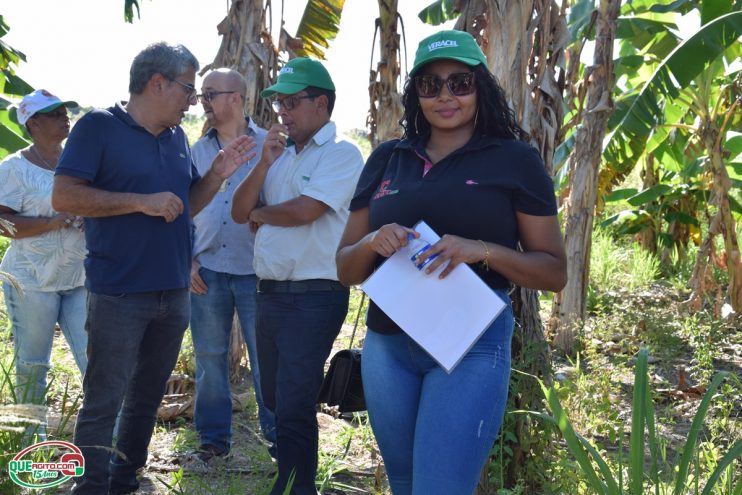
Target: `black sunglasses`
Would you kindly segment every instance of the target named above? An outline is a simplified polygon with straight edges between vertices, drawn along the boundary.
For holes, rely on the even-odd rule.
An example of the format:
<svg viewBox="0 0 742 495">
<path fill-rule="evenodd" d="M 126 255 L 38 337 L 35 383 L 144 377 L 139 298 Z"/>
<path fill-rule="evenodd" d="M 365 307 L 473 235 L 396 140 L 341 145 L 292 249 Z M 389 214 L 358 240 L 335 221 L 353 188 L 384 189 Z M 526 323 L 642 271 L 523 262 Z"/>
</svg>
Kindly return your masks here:
<svg viewBox="0 0 742 495">
<path fill-rule="evenodd" d="M 432 98 L 438 96 L 444 84 L 445 84 L 452 95 L 457 96 L 463 96 L 471 94 L 476 91 L 474 72 L 451 73 L 446 80 L 434 75 L 422 75 L 414 77 L 415 86 L 419 97 L 426 98 Z"/>
</svg>

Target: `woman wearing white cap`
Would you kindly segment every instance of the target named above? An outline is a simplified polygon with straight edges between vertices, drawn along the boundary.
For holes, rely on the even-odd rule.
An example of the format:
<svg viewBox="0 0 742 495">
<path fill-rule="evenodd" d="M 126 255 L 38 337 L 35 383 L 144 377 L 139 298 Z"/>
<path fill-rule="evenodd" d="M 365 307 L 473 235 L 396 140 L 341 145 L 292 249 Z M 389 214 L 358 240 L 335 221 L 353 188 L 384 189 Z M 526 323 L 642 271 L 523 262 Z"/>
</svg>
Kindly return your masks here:
<svg viewBox="0 0 742 495">
<path fill-rule="evenodd" d="M 339 279 L 346 284 L 360 283 L 387 258 L 408 244 L 408 236 L 420 236 L 412 227 L 422 219 L 442 237 L 416 260 L 427 275 L 443 279 L 459 264 L 466 263 L 508 305 L 449 374 L 374 304 L 369 307 L 362 363 L 363 384 L 370 421 L 379 445 L 394 495 L 471 495 L 501 425 L 508 391 L 513 316 L 507 291 L 511 284 L 545 290 L 559 291 L 566 282 L 566 258 L 559 227 L 552 183 L 537 152 L 527 144 L 502 91 L 487 66 L 487 60 L 473 38 L 463 31 L 442 31 L 421 41 L 403 96 L 403 139 L 384 143 L 368 158 L 350 207 L 351 212 L 337 255 Z M 449 334 L 454 337 L 460 329 L 452 324 Z"/>
<path fill-rule="evenodd" d="M 53 211 L 51 204 L 54 169 L 62 151 L 62 143 L 69 133 L 70 123 L 67 113 L 67 106 L 78 106 L 74 101 L 64 101 L 42 89 L 26 95 L 17 107 L 17 121 L 25 126 L 33 142 L 31 146 L 8 156 L 0 165 L 0 217 L 14 225 L 13 233 L 0 227 L 0 234 L 12 239 L 0 265 L 0 270 L 11 275 L 18 287 L 8 281 L 3 282 L 5 301 L 13 329 L 15 350 L 16 392 L 19 402 L 44 404 L 55 325 L 58 323 L 69 345 L 80 372 L 84 373 L 87 363 L 86 353 L 87 337 L 85 330 L 86 310 L 86 294 L 83 263 L 86 253 L 81 219 L 69 214 Z M 43 439 L 46 429 L 41 428 L 37 432 Z"/>
</svg>

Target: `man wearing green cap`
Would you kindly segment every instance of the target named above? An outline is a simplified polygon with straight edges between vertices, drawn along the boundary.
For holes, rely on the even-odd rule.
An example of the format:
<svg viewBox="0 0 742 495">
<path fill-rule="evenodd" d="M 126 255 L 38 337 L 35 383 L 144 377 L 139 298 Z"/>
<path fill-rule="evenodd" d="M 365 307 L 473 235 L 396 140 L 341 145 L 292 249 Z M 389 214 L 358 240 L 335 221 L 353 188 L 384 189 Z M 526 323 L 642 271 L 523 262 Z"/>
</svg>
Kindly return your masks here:
<svg viewBox="0 0 742 495">
<path fill-rule="evenodd" d="M 282 494 L 293 472 L 292 495 L 316 494 L 314 483 L 317 466 L 318 431 L 315 404 L 323 376 L 323 368 L 347 312 L 349 291 L 337 281 L 335 251 L 348 217 L 348 207 L 363 165 L 361 154 L 355 145 L 337 137 L 335 125 L 330 119 L 335 101 L 335 87 L 330 76 L 321 63 L 305 58 L 297 58 L 288 62 L 280 71 L 277 82 L 260 94 L 271 98 L 281 123 L 271 126 L 262 149 L 262 156 L 251 173 L 237 189 L 233 198 L 232 217 L 238 223 L 249 223 L 256 232 L 254 265 L 257 276 L 257 343 L 265 405 L 275 413 L 277 440 L 278 481 L 270 494 Z"/>
</svg>

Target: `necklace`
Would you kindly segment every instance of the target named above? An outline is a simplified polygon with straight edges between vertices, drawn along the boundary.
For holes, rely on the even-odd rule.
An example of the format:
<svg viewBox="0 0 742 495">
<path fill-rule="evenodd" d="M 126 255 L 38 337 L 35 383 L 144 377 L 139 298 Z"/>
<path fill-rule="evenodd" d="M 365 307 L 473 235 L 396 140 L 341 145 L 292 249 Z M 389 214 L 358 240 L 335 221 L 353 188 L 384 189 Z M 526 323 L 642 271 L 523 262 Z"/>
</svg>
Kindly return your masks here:
<svg viewBox="0 0 742 495">
<path fill-rule="evenodd" d="M 36 157 L 44 164 L 45 168 L 49 170 L 53 170 L 55 167 L 53 166 L 46 160 L 43 157 L 37 150 L 35 145 L 32 145 L 30 149 L 31 149 Z"/>
</svg>

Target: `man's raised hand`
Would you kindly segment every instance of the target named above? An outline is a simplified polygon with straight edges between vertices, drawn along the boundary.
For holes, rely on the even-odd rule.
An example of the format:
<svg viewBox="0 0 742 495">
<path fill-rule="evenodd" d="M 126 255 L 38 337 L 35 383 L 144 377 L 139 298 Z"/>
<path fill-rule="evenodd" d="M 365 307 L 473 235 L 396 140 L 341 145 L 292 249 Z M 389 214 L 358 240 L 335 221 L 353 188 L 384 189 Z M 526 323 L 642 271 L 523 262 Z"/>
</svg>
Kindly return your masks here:
<svg viewBox="0 0 742 495">
<path fill-rule="evenodd" d="M 253 138 L 247 135 L 243 135 L 229 143 L 218 153 L 212 164 L 212 168 L 219 178 L 223 180 L 228 178 L 241 166 L 253 158 L 256 154 L 255 148 L 256 144 Z"/>
</svg>

